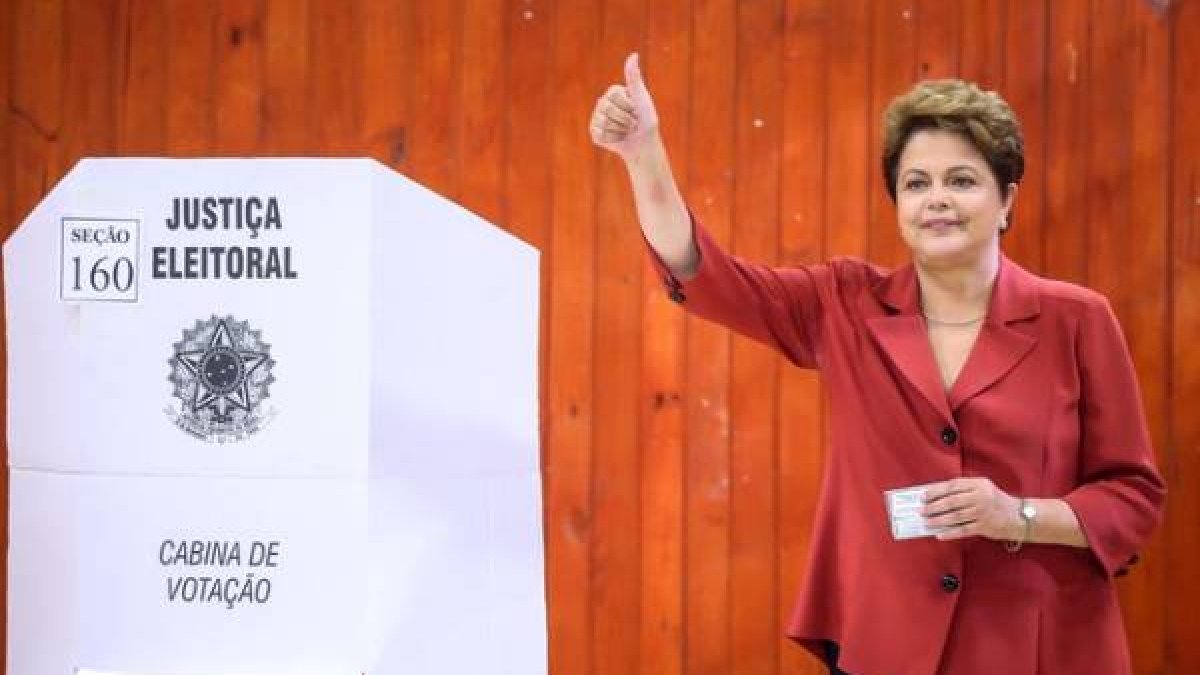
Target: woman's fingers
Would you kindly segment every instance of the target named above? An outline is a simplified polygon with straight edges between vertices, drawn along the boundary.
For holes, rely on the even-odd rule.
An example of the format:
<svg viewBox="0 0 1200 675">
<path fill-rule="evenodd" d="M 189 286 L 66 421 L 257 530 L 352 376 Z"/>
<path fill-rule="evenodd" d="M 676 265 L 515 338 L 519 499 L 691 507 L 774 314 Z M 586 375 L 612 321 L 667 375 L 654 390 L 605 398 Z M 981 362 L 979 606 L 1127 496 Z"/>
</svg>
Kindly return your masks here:
<svg viewBox="0 0 1200 675">
<path fill-rule="evenodd" d="M 618 143 L 625 139 L 627 135 L 626 133 L 609 130 L 593 126 L 591 129 L 591 135 L 594 141 L 601 144 L 611 144 Z"/>
<path fill-rule="evenodd" d="M 641 71 L 636 54 L 631 54 L 625 61 L 625 82 L 611 85 L 597 100 L 589 124 L 589 133 L 595 144 L 627 157 L 652 136 L 658 127 L 657 114 Z"/>
<path fill-rule="evenodd" d="M 593 140 L 606 143 L 616 143 L 621 141 L 627 137 L 631 132 L 629 128 L 604 119 L 592 121 L 590 126 L 590 130 Z"/>
<path fill-rule="evenodd" d="M 610 128 L 621 129 L 634 129 L 637 125 L 637 120 L 635 116 L 613 106 L 600 106 L 597 110 L 597 117 L 600 119 L 594 119 L 593 122 L 597 122 Z"/>
<path fill-rule="evenodd" d="M 959 526 L 979 520 L 982 511 L 977 507 L 972 505 L 945 512 L 938 515 L 926 518 L 926 523 L 928 527 L 936 530 Z"/>
<path fill-rule="evenodd" d="M 632 115 L 636 113 L 636 108 L 626 87 L 621 85 L 611 85 L 600 100 L 618 108 Z"/>
<path fill-rule="evenodd" d="M 972 491 L 975 487 L 975 483 L 974 479 L 969 479 L 958 478 L 931 485 L 925 494 L 925 499 L 926 503 L 934 503 L 938 501 L 954 495 Z"/>
<path fill-rule="evenodd" d="M 632 114 L 611 101 L 607 96 L 602 98 L 598 101 L 590 123 L 591 136 L 595 142 L 608 144 L 621 142 L 638 129 L 638 119 Z"/>
<path fill-rule="evenodd" d="M 626 92 L 635 107 L 650 111 L 654 109 L 653 101 L 641 72 L 639 55 L 633 52 L 627 58 L 624 65 L 624 71 L 626 83 Z"/>
<path fill-rule="evenodd" d="M 986 478 L 957 478 L 931 486 L 925 494 L 925 505 L 921 512 L 930 528 L 938 532 L 938 539 L 955 539 L 970 536 L 982 536 L 994 539 L 1005 539 L 1011 537 L 1012 523 L 1017 510 L 1011 505 L 1014 499 L 1002 491 Z"/>
<path fill-rule="evenodd" d="M 956 510 L 975 504 L 978 500 L 975 494 L 971 492 L 954 492 L 927 502 L 922 511 L 922 515 L 929 517 Z"/>
<path fill-rule="evenodd" d="M 628 126 L 633 126 L 637 118 L 636 110 L 623 85 L 612 85 L 597 101 L 595 108 L 596 113 L 600 114 L 616 123 Z"/>
</svg>

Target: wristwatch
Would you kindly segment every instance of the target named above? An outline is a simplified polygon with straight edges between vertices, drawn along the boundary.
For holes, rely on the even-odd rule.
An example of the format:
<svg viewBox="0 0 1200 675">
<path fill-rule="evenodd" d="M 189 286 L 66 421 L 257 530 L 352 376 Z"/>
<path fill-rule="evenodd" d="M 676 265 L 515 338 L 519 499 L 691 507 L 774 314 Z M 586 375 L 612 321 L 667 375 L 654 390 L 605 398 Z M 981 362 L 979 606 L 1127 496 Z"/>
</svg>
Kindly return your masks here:
<svg viewBox="0 0 1200 675">
<path fill-rule="evenodd" d="M 1022 498 L 1019 506 L 1018 513 L 1025 525 L 1023 538 L 1019 541 L 1014 541 L 1006 542 L 1006 548 L 1011 552 L 1015 552 L 1019 550 L 1023 544 L 1030 540 L 1032 527 L 1038 511 L 1032 501 Z"/>
</svg>

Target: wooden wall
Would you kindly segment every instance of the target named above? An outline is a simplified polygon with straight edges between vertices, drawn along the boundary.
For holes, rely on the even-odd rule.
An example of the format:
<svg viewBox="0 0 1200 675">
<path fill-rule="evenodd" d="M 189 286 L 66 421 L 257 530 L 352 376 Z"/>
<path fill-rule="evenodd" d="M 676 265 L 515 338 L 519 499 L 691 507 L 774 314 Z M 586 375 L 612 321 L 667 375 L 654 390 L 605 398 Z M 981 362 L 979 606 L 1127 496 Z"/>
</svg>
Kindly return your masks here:
<svg viewBox="0 0 1200 675">
<path fill-rule="evenodd" d="M 780 636 L 806 551 L 823 453 L 825 408 L 819 381 L 757 346 L 680 314 L 647 271 L 622 168 L 590 147 L 585 127 L 595 97 L 620 75 L 623 55 L 639 49 L 675 164 L 692 206 L 721 240 L 738 253 L 783 264 L 851 253 L 891 264 L 905 257 L 878 172 L 878 121 L 883 105 L 917 78 L 959 75 L 1001 90 L 1022 116 L 1027 133 L 1029 170 L 1005 248 L 1030 269 L 1100 288 L 1118 309 L 1139 369 L 1146 409 L 1171 493 L 1168 521 L 1134 573 L 1119 582 L 1139 675 L 1200 673 L 1200 428 L 1200 358 L 1194 348 L 1200 317 L 1200 0 L 133 0 L 1 0 L 0 9 L 0 225 L 9 232 L 78 158 L 89 155 L 371 155 L 539 246 L 543 254 L 543 451 L 551 665 L 554 675 L 818 673 L 817 666 Z"/>
</svg>

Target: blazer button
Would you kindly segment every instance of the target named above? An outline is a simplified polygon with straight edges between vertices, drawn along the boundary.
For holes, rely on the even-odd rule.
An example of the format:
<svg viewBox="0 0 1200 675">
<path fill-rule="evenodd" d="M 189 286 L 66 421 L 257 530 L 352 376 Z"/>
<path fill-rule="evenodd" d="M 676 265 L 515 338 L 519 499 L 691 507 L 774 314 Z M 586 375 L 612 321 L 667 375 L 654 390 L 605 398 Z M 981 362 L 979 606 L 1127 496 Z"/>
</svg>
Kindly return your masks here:
<svg viewBox="0 0 1200 675">
<path fill-rule="evenodd" d="M 946 574 L 941 579 L 941 588 L 947 593 L 952 593 L 957 591 L 960 587 L 961 583 L 958 577 L 952 574 Z"/>
<path fill-rule="evenodd" d="M 947 426 L 941 431 L 941 439 L 945 445 L 952 445 L 956 443 L 958 439 L 958 433 L 953 427 Z"/>
<path fill-rule="evenodd" d="M 687 297 L 677 288 L 670 288 L 668 295 L 669 299 L 677 303 L 682 303 Z"/>
</svg>

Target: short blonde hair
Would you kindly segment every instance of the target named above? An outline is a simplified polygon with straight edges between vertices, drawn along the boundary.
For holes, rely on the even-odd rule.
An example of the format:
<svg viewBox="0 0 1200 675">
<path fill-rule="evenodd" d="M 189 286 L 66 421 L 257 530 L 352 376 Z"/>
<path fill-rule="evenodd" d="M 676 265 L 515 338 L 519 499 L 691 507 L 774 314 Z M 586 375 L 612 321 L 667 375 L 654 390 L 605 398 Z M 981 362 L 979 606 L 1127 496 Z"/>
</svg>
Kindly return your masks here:
<svg viewBox="0 0 1200 675">
<path fill-rule="evenodd" d="M 885 112 L 883 122 L 883 172 L 888 191 L 894 203 L 896 196 L 899 158 L 912 134 L 921 129 L 940 129 L 959 133 L 979 151 L 990 168 L 1002 194 L 1007 194 L 1009 184 L 1019 183 L 1024 173 L 1023 140 L 1020 125 L 1011 107 L 994 91 L 985 91 L 973 83 L 957 79 L 921 81 L 909 91 L 893 100 Z"/>
</svg>

